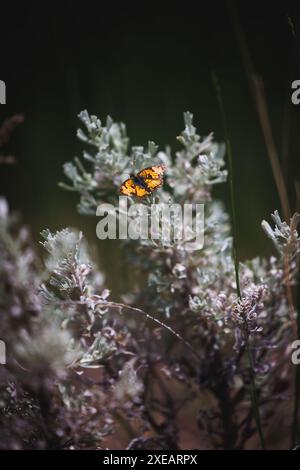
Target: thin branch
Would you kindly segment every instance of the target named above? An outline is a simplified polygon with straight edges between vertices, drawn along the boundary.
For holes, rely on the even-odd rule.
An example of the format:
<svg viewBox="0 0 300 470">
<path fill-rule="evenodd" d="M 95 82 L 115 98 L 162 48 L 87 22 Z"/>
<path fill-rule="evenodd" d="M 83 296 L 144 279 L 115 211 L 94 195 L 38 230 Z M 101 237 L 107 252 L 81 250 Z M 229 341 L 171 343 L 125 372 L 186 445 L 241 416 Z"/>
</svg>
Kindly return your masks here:
<svg viewBox="0 0 300 470">
<path fill-rule="evenodd" d="M 139 308 L 130 306 L 122 303 L 113 302 L 109 301 L 101 300 L 95 303 L 102 307 L 106 307 L 114 309 L 119 311 L 125 310 L 125 309 L 143 316 L 157 324 L 167 330 L 186 346 L 197 358 L 198 360 L 202 360 L 199 355 L 189 342 L 185 340 L 182 336 L 171 327 L 143 310 Z M 57 301 L 53 302 L 49 302 L 50 305 L 54 303 L 60 305 L 86 305 L 86 302 L 82 301 Z"/>
<path fill-rule="evenodd" d="M 212 77 L 220 110 L 224 131 L 227 150 L 229 170 L 229 176 L 230 194 L 232 218 L 233 230 L 233 253 L 235 272 L 237 294 L 240 299 L 242 298 L 239 277 L 239 264 L 237 250 L 237 223 L 235 207 L 235 202 L 233 178 L 233 160 L 230 140 L 227 126 L 227 122 L 220 88 L 216 74 L 213 73 Z M 245 334 L 244 335 L 246 351 L 250 368 L 250 373 L 251 385 L 250 390 L 253 412 L 259 437 L 261 448 L 264 450 L 265 446 L 259 410 L 258 399 L 255 381 L 254 363 L 249 343 L 249 337 L 247 321 L 244 315 Z"/>
</svg>

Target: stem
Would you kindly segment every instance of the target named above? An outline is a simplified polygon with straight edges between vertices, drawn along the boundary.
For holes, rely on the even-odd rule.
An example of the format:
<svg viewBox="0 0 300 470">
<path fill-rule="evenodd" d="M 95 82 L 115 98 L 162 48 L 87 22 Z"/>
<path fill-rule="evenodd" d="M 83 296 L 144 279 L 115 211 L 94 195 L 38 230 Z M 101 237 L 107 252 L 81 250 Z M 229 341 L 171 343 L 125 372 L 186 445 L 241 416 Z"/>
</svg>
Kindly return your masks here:
<svg viewBox="0 0 300 470">
<path fill-rule="evenodd" d="M 230 199 L 232 216 L 233 234 L 233 254 L 235 273 L 237 295 L 241 300 L 241 292 L 239 276 L 239 265 L 237 251 L 237 228 L 234 191 L 233 176 L 233 162 L 231 146 L 227 125 L 226 117 L 220 87 L 218 81 L 217 76 L 213 71 L 212 78 L 220 110 L 224 132 L 227 150 L 229 173 Z M 251 385 L 250 390 L 252 406 L 254 416 L 259 437 L 261 449 L 265 449 L 265 446 L 259 410 L 258 399 L 255 381 L 254 363 L 249 343 L 249 337 L 246 318 L 244 318 L 245 326 L 245 343 L 248 360 L 250 368 L 250 377 Z"/>
<path fill-rule="evenodd" d="M 141 315 L 162 327 L 168 331 L 186 346 L 197 358 L 199 361 L 200 357 L 197 352 L 187 340 L 186 340 L 177 332 L 171 327 L 143 310 L 142 309 L 125 304 L 117 302 L 103 300 L 99 298 L 98 304 L 103 307 L 106 307 L 114 309 L 120 312 L 125 309 L 130 311 Z M 63 300 L 61 301 L 53 301 L 55 302 L 50 301 L 49 304 L 66 305 L 87 305 L 84 301 Z"/>
<path fill-rule="evenodd" d="M 103 301 L 99 304 L 105 306 L 119 310 L 126 309 L 132 312 L 142 315 L 148 319 L 162 327 L 167 330 L 187 347 L 192 353 L 196 355 L 199 360 L 199 356 L 198 354 L 188 341 L 185 340 L 181 335 L 168 325 L 139 308 L 124 304 L 115 302 Z"/>
</svg>

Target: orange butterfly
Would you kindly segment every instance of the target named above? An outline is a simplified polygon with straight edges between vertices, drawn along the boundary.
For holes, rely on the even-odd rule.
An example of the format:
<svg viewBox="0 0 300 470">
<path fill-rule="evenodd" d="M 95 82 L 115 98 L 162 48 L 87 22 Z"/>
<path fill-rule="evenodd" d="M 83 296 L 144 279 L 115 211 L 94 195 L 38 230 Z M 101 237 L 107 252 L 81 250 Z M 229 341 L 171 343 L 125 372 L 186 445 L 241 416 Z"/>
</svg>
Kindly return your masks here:
<svg viewBox="0 0 300 470">
<path fill-rule="evenodd" d="M 166 169 L 165 165 L 161 164 L 159 165 L 155 165 L 144 169 L 140 171 L 137 175 L 133 175 L 122 184 L 120 189 L 120 193 L 126 196 L 135 196 L 139 198 L 145 197 L 151 194 L 161 186 L 163 182 L 163 176 Z"/>
</svg>

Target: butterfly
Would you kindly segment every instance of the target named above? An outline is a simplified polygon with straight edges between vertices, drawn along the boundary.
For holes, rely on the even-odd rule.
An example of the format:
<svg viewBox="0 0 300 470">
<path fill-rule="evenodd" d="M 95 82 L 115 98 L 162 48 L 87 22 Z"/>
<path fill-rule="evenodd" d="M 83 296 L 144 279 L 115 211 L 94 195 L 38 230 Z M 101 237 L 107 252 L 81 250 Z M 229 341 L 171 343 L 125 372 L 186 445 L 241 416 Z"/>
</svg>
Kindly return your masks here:
<svg viewBox="0 0 300 470">
<path fill-rule="evenodd" d="M 141 198 L 145 197 L 151 194 L 161 186 L 163 182 L 163 176 L 166 170 L 165 165 L 162 164 L 158 165 L 154 165 L 150 167 L 143 169 L 135 175 L 131 175 L 131 177 L 123 182 L 120 188 L 120 193 L 126 196 L 135 196 Z"/>
</svg>

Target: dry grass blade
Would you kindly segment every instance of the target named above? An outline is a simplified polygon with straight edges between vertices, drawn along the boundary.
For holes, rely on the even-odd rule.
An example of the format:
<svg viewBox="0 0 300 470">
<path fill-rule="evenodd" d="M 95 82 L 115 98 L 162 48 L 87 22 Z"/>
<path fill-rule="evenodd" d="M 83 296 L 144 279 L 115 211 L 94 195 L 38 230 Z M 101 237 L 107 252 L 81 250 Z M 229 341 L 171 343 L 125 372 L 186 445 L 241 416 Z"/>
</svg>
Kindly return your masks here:
<svg viewBox="0 0 300 470">
<path fill-rule="evenodd" d="M 255 100 L 257 111 L 267 150 L 279 196 L 284 217 L 288 221 L 291 215 L 290 210 L 287 191 L 276 147 L 273 136 L 267 105 L 262 78 L 254 74 L 252 77 Z"/>
<path fill-rule="evenodd" d="M 233 3 L 229 1 L 228 7 L 236 35 L 238 45 L 245 70 L 253 98 L 257 111 L 268 154 L 283 213 L 285 219 L 289 224 L 291 213 L 285 179 L 280 163 L 279 156 L 274 139 L 268 109 L 263 82 L 261 78 L 256 72 L 250 56 L 246 39 L 240 23 L 238 15 Z M 299 331 L 298 327 L 299 319 L 299 313 L 295 315 L 296 310 L 292 287 L 290 283 L 290 271 L 287 257 L 284 261 L 284 267 L 286 294 L 293 329 L 295 337 L 299 338 Z M 300 378 L 299 367 L 296 368 L 295 387 L 292 438 L 292 445 L 295 445 L 298 434 L 298 416 L 300 393 Z M 286 140 L 287 134 L 282 142 L 283 158 L 283 165 L 287 164 L 288 158 L 288 141 Z M 289 17 L 288 18 L 294 36 L 295 34 L 294 25 Z M 288 127 L 287 116 L 284 116 L 285 125 Z M 287 128 L 285 128 L 283 136 L 286 134 Z M 285 168 L 285 176 L 287 173 L 287 168 Z M 299 196 L 297 193 L 297 203 Z"/>
<path fill-rule="evenodd" d="M 232 2 L 228 2 L 229 11 L 236 35 L 238 45 L 244 67 L 258 115 L 268 154 L 282 209 L 285 220 L 288 222 L 290 218 L 290 210 L 288 196 L 284 179 L 272 131 L 264 88 L 262 80 L 256 72 L 252 61 L 250 55 L 244 32 L 241 26 L 237 12 Z"/>
</svg>

